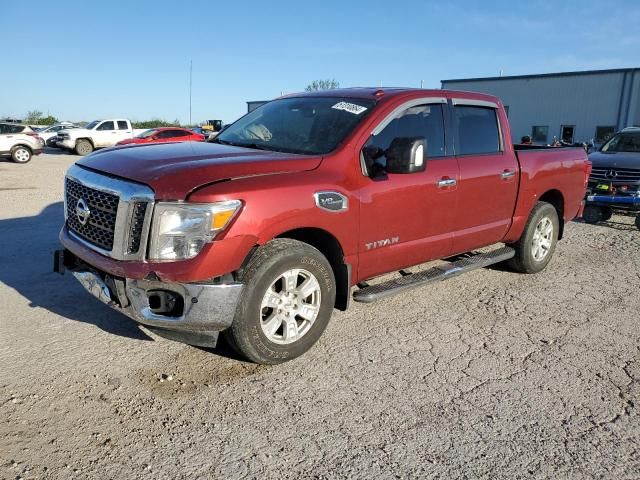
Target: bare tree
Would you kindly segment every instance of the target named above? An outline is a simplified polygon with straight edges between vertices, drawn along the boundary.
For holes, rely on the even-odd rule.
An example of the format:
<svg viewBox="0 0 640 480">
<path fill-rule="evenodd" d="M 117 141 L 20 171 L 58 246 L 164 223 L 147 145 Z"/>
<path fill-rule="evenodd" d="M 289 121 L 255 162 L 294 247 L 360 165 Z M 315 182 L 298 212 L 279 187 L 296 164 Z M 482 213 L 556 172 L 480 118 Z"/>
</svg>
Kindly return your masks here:
<svg viewBox="0 0 640 480">
<path fill-rule="evenodd" d="M 339 88 L 340 85 L 339 82 L 334 79 L 326 79 L 324 80 L 315 80 L 306 87 L 305 90 L 310 92 L 312 91 L 329 90 Z"/>
</svg>

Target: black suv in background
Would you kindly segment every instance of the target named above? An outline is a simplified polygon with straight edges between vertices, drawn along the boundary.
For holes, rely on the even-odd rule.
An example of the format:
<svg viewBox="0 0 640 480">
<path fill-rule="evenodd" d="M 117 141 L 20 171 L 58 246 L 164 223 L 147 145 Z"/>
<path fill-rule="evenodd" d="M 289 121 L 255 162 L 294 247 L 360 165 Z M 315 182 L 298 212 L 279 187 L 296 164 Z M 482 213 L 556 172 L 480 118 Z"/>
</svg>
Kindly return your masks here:
<svg viewBox="0 0 640 480">
<path fill-rule="evenodd" d="M 592 164 L 592 170 L 587 191 L 586 206 L 583 215 L 584 220 L 588 223 L 595 223 L 608 220 L 615 210 L 627 213 L 637 213 L 635 224 L 640 230 L 640 127 L 629 127 L 616 134 L 605 143 L 600 150 L 588 156 Z"/>
</svg>

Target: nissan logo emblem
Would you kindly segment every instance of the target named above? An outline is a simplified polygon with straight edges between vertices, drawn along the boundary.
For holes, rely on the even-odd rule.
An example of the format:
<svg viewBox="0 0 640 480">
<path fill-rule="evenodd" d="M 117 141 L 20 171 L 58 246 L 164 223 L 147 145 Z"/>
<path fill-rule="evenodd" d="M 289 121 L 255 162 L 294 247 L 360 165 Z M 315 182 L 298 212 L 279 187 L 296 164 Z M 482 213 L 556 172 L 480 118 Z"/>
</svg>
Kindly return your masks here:
<svg viewBox="0 0 640 480">
<path fill-rule="evenodd" d="M 616 171 L 614 170 L 610 170 L 606 172 L 606 177 L 612 179 L 617 177 L 618 175 Z"/>
<path fill-rule="evenodd" d="M 76 216 L 79 222 L 84 227 L 88 222 L 91 213 L 88 206 L 86 202 L 83 198 L 79 198 L 76 204 L 75 210 Z"/>
</svg>

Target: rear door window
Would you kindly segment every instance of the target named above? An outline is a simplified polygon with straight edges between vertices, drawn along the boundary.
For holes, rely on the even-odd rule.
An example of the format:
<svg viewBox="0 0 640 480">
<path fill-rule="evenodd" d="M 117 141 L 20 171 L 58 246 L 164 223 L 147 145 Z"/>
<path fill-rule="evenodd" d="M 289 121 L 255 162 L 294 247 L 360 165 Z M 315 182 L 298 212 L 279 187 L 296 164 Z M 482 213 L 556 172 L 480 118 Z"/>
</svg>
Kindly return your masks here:
<svg viewBox="0 0 640 480">
<path fill-rule="evenodd" d="M 121 130 L 127 130 L 129 129 L 127 121 L 125 121 L 119 120 L 121 121 L 117 121 L 118 129 Z"/>
<path fill-rule="evenodd" d="M 13 134 L 22 132 L 26 127 L 22 125 L 2 124 L 0 124 L 0 133 L 5 134 Z"/>
<path fill-rule="evenodd" d="M 471 106 L 454 106 L 454 123 L 456 131 L 456 154 L 461 155 L 486 154 L 497 153 L 501 151 L 500 132 L 495 108 Z"/>
</svg>

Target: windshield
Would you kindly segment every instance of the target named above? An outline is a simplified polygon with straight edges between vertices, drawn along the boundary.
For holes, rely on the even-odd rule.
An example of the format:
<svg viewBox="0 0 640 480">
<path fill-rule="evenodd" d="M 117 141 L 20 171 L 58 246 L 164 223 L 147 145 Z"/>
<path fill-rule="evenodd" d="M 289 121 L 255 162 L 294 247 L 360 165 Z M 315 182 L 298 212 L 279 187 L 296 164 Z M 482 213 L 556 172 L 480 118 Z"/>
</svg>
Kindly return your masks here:
<svg viewBox="0 0 640 480">
<path fill-rule="evenodd" d="M 262 106 L 243 117 L 223 131 L 216 139 L 217 143 L 290 153 L 311 154 L 326 154 L 335 149 L 371 110 L 375 104 L 374 100 L 334 97 L 300 97 L 275 100 Z"/>
<path fill-rule="evenodd" d="M 154 135 L 157 131 L 156 129 L 150 129 L 136 136 L 136 138 L 142 138 L 140 139 L 147 138 Z"/>
<path fill-rule="evenodd" d="M 94 128 L 100 121 L 98 120 L 91 122 L 84 127 L 85 129 L 90 130 Z"/>
<path fill-rule="evenodd" d="M 618 133 L 607 142 L 601 149 L 602 152 L 640 152 L 640 132 L 636 133 Z"/>
</svg>

